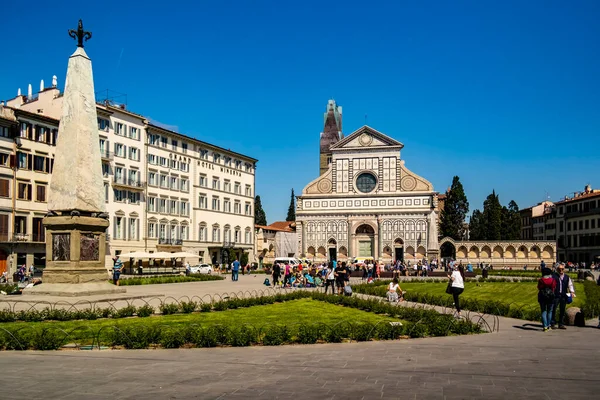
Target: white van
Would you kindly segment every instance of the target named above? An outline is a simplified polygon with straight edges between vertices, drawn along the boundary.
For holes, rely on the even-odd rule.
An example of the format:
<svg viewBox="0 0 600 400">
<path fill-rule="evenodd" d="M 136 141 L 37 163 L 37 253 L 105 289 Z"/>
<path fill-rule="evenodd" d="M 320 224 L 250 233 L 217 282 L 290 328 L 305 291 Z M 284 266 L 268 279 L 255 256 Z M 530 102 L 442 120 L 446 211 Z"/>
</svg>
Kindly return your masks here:
<svg viewBox="0 0 600 400">
<path fill-rule="evenodd" d="M 290 257 L 279 257 L 274 260 L 274 263 L 278 263 L 281 265 L 283 265 L 288 264 L 293 267 L 299 265 L 300 261 L 298 259 Z"/>
</svg>

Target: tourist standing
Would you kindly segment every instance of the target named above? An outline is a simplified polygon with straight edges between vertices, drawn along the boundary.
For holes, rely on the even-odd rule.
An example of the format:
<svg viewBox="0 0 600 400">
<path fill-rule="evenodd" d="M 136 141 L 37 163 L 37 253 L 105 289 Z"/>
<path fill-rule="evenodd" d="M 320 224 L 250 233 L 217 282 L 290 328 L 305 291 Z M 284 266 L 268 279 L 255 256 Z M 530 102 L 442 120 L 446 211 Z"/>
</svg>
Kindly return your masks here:
<svg viewBox="0 0 600 400">
<path fill-rule="evenodd" d="M 343 293 L 343 289 L 345 285 L 345 279 L 347 272 L 345 265 L 345 263 L 341 263 L 343 264 L 338 264 L 338 265 L 334 270 L 334 274 L 336 286 L 338 292 L 341 296 Z"/>
<path fill-rule="evenodd" d="M 461 312 L 459 296 L 464 290 L 464 266 L 460 265 L 454 269 L 451 275 L 447 275 L 451 282 L 451 294 L 453 295 L 454 303 L 457 313 L 457 317 L 460 318 L 462 317 Z"/>
<path fill-rule="evenodd" d="M 289 262 L 286 262 L 284 269 L 284 274 L 283 287 L 287 287 L 287 283 L 288 285 L 290 283 L 291 275 L 291 268 L 289 264 Z"/>
<path fill-rule="evenodd" d="M 569 276 L 565 272 L 565 266 L 561 263 L 557 268 L 554 278 L 557 284 L 554 292 L 555 296 L 553 306 L 551 324 L 552 329 L 556 329 L 556 321 L 557 308 L 559 312 L 558 327 L 560 329 L 566 329 L 564 322 L 565 312 L 568 294 L 574 298 L 575 294 L 573 283 Z"/>
<path fill-rule="evenodd" d="M 280 263 L 275 263 L 272 270 L 273 286 L 275 287 L 279 285 L 279 281 L 281 272 L 281 268 L 279 264 Z"/>
<path fill-rule="evenodd" d="M 240 263 L 238 259 L 236 258 L 234 262 L 232 264 L 232 281 L 238 281 L 238 276 L 240 265 Z"/>
<path fill-rule="evenodd" d="M 124 266 L 122 260 L 121 262 L 120 257 L 121 256 L 117 255 L 116 256 L 113 260 L 113 283 L 118 286 L 120 286 L 120 276 Z"/>
<path fill-rule="evenodd" d="M 332 262 L 330 262 L 329 265 L 326 265 L 323 270 L 324 271 L 325 281 L 325 294 L 327 294 L 329 286 L 330 288 L 331 286 L 331 294 L 335 294 L 335 289 L 334 291 L 335 286 L 334 281 L 335 283 L 335 273 Z"/>
<path fill-rule="evenodd" d="M 551 330 L 551 324 L 553 305 L 554 307 L 555 291 L 557 282 L 552 275 L 552 271 L 548 268 L 542 268 L 542 277 L 538 281 L 538 303 L 540 304 L 541 312 L 541 318 L 544 332 Z"/>
</svg>

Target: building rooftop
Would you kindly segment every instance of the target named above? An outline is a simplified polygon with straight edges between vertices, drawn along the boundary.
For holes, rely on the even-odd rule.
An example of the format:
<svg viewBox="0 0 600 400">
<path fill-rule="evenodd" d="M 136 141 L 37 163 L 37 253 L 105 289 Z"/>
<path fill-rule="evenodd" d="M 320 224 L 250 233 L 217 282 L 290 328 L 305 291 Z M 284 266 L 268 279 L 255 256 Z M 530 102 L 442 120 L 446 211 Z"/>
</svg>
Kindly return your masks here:
<svg viewBox="0 0 600 400">
<path fill-rule="evenodd" d="M 285 221 L 277 221 L 267 226 L 261 225 L 255 225 L 256 228 L 260 228 L 264 230 L 278 231 L 287 232 L 294 232 L 295 230 L 296 224 L 295 222 Z"/>
<path fill-rule="evenodd" d="M 592 189 L 590 185 L 587 185 L 583 192 L 575 192 L 574 197 L 565 197 L 565 199 L 555 203 L 560 205 L 576 201 L 581 201 L 600 196 L 600 189 Z"/>
</svg>

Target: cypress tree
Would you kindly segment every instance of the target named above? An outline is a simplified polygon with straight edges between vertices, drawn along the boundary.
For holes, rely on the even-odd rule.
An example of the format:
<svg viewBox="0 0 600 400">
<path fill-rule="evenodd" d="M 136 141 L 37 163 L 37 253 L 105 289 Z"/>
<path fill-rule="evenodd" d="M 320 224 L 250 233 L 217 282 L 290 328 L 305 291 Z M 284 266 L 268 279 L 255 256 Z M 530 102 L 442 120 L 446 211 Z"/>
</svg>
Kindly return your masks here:
<svg viewBox="0 0 600 400">
<path fill-rule="evenodd" d="M 521 227 L 521 221 L 518 204 L 513 200 L 511 200 L 508 205 L 508 219 L 506 232 L 507 240 L 516 240 L 520 239 Z"/>
<path fill-rule="evenodd" d="M 450 190 L 447 194 L 447 197 L 441 215 L 440 233 L 444 236 L 450 237 L 456 240 L 461 240 L 463 235 L 463 223 L 469 208 L 469 204 L 462 185 L 458 176 L 454 176 Z"/>
<path fill-rule="evenodd" d="M 267 224 L 267 220 L 266 215 L 262 207 L 261 200 L 259 195 L 258 194 L 255 198 L 255 202 L 254 206 L 255 212 L 255 224 L 260 225 L 266 226 Z"/>
<path fill-rule="evenodd" d="M 295 221 L 296 218 L 295 213 L 295 199 L 294 190 L 292 187 L 291 194 L 291 198 L 286 219 L 286 221 Z"/>
<path fill-rule="evenodd" d="M 475 209 L 472 214 L 469 225 L 469 236 L 470 240 L 476 241 L 485 239 L 485 225 L 483 219 L 483 215 L 479 209 Z"/>
<path fill-rule="evenodd" d="M 495 190 L 490 194 L 484 202 L 483 218 L 485 225 L 485 231 L 484 240 L 501 240 L 502 234 L 502 207 L 500 204 L 498 195 L 495 194 Z"/>
</svg>

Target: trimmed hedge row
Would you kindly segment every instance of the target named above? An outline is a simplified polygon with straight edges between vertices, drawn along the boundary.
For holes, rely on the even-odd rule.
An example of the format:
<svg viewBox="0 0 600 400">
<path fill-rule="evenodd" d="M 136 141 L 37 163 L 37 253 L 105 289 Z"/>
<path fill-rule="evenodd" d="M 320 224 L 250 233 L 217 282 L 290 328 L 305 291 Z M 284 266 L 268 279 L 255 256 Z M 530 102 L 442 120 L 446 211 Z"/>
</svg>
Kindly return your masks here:
<svg viewBox="0 0 600 400">
<path fill-rule="evenodd" d="M 162 284 L 187 282 L 204 281 L 224 280 L 225 278 L 219 275 L 215 274 L 194 274 L 187 276 L 171 276 L 149 277 L 139 277 L 123 279 L 120 280 L 120 285 L 124 286 L 135 285 Z"/>
<path fill-rule="evenodd" d="M 598 317 L 600 314 L 600 286 L 596 282 L 588 281 L 583 281 L 586 298 L 585 304 L 581 308 L 585 318 L 590 319 Z"/>
<path fill-rule="evenodd" d="M 214 325 L 206 327 L 191 324 L 179 328 L 146 324 L 139 326 L 122 326 L 118 324 L 95 331 L 88 327 L 81 327 L 69 332 L 48 325 L 44 326 L 9 329 L 0 328 L 0 348 L 9 349 L 32 349 L 43 350 L 58 349 L 67 343 L 80 342 L 92 342 L 99 346 L 103 344 L 128 348 L 145 348 L 157 345 L 164 348 L 187 347 L 213 347 L 218 345 L 245 346 L 256 344 L 275 345 L 294 343 L 339 342 L 346 340 L 364 341 L 374 339 L 396 339 L 402 337 L 444 336 L 450 334 L 465 334 L 482 333 L 482 327 L 467 320 L 455 320 L 452 316 L 418 308 L 398 307 L 376 299 L 363 299 L 356 297 L 345 297 L 305 291 L 296 291 L 291 293 L 244 299 L 233 299 L 212 304 L 206 303 L 200 305 L 200 312 L 219 311 L 298 299 L 307 298 L 384 315 L 403 320 L 403 325 L 383 321 L 376 324 L 364 323 L 356 324 L 348 320 L 342 320 L 333 326 L 322 324 L 269 325 L 260 327 L 248 325 Z M 150 306 L 124 308 L 119 316 L 132 315 L 134 311 L 141 317 L 140 310 L 145 310 L 147 316 L 154 309 Z M 170 312 L 176 308 L 181 312 L 198 310 L 198 305 L 190 302 L 170 307 Z M 162 311 L 172 305 L 162 304 Z"/>
<path fill-rule="evenodd" d="M 541 278 L 541 271 L 529 270 L 488 270 L 489 276 L 505 276 L 522 277 Z M 577 279 L 577 273 L 569 272 L 565 272 L 573 279 Z M 481 275 L 483 271 L 478 268 L 473 270 L 476 274 Z"/>
<path fill-rule="evenodd" d="M 513 306 L 501 301 L 483 301 L 465 298 L 460 298 L 460 304 L 462 309 L 481 313 L 526 320 L 537 320 L 541 318 L 541 313 L 539 307 L 521 307 Z M 446 307 L 453 307 L 453 298 L 448 295 L 437 295 L 412 292 L 405 292 L 404 299 L 408 301 Z M 386 297 L 387 287 L 381 285 L 363 284 L 353 286 L 353 291 L 360 293 L 381 297 Z"/>
</svg>

